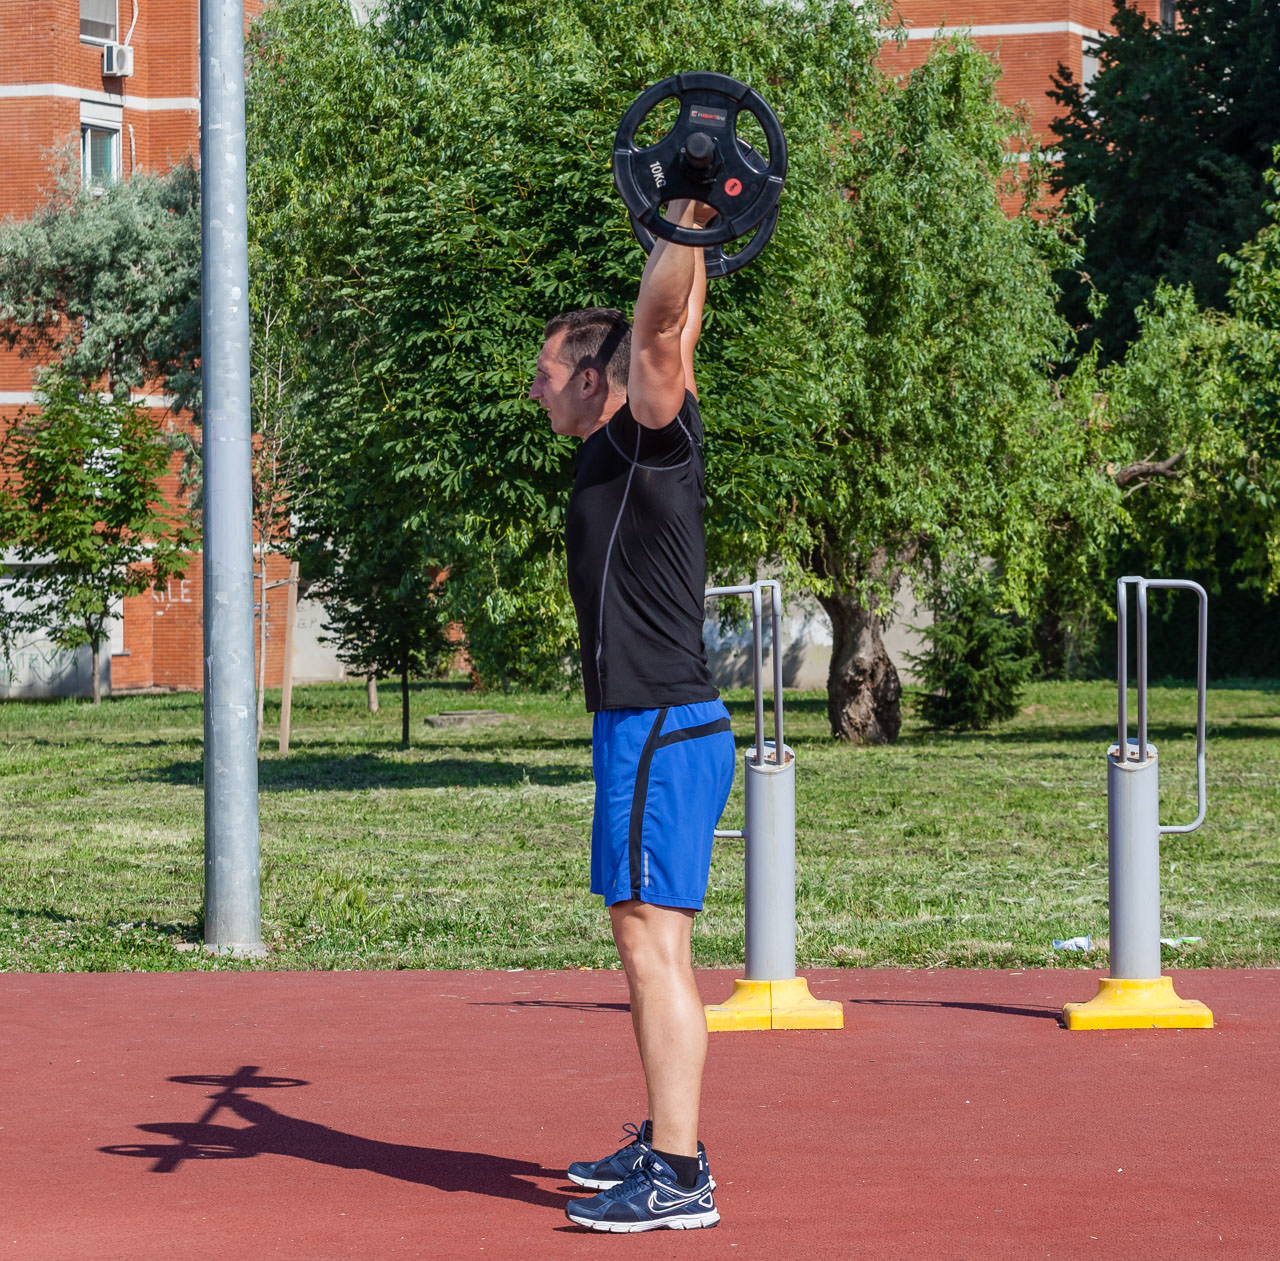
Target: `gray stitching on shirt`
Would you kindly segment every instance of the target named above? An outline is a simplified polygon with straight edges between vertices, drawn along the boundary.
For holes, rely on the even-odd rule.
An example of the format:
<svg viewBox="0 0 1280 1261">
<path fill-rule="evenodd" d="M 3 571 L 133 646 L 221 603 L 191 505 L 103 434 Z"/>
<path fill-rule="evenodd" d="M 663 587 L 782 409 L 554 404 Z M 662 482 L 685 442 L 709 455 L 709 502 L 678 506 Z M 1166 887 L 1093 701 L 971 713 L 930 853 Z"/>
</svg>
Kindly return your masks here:
<svg viewBox="0 0 1280 1261">
<path fill-rule="evenodd" d="M 603 628 L 605 603 L 609 570 L 613 551 L 636 467 L 641 467 L 635 459 L 631 460 L 627 479 L 606 552 L 605 562 L 601 579 L 598 613 L 597 640 L 595 654 L 595 664 L 597 675 L 597 686 L 601 692 L 602 700 L 604 690 L 600 667 L 603 644 Z M 636 454 L 638 455 L 641 434 L 637 431 L 636 442 Z M 625 453 L 618 451 L 626 458 Z"/>
<path fill-rule="evenodd" d="M 631 457 L 620 447 L 606 426 L 606 434 L 617 452 L 635 468 L 639 468 L 651 471 L 673 471 L 686 466 L 692 462 L 692 450 L 682 463 L 674 465 L 650 465 L 640 463 L 638 459 L 640 433 L 637 434 L 636 457 Z M 678 417 L 674 423 L 679 425 L 691 447 L 694 440 Z M 642 431 L 643 427 L 637 423 L 637 430 Z"/>
</svg>

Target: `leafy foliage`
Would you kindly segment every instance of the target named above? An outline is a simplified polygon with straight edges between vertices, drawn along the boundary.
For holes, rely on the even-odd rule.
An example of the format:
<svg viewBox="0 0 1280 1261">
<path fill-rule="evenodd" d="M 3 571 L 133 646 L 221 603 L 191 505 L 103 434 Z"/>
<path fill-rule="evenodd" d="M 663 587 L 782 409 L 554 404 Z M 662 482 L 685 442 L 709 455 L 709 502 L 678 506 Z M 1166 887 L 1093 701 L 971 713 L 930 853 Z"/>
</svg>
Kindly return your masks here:
<svg viewBox="0 0 1280 1261">
<path fill-rule="evenodd" d="M 852 626 L 846 647 L 837 628 L 828 700 L 833 729 L 851 740 L 894 738 L 899 692 L 875 625 L 890 608 L 903 574 L 927 575 L 972 566 L 984 555 L 999 560 L 1011 606 L 1025 613 L 1037 603 L 1060 522 L 1071 521 L 1077 540 L 1089 544 L 1108 533 L 1117 497 L 1091 459 L 1079 414 L 1054 391 L 1052 366 L 1065 352 L 1070 331 L 1056 315 L 1053 270 L 1071 259 L 1060 218 L 1040 212 L 1040 159 L 1018 172 L 1005 155 L 1026 149 L 1019 117 L 998 104 L 993 64 L 964 40 L 941 46 L 906 83 L 862 103 L 857 142 L 838 154 L 839 183 L 850 196 L 829 206 L 823 246 L 814 249 L 809 284 L 789 322 L 790 334 L 810 347 L 807 441 L 820 455 L 816 477 L 802 486 L 793 520 L 797 561 L 816 581 L 834 627 Z M 856 708 L 869 688 L 875 691 L 879 733 Z M 1023 212 L 1007 214 L 1001 194 L 1018 198 Z"/>
<path fill-rule="evenodd" d="M 1276 369 L 1280 347 L 1280 203 L 1265 206 L 1270 222 L 1235 254 L 1222 258 L 1231 281 L 1224 312 L 1203 309 L 1191 288 L 1161 285 L 1137 313 L 1138 334 L 1121 360 L 1100 366 L 1095 352 L 1080 362 L 1066 388 L 1066 404 L 1083 418 L 1090 459 L 1115 485 L 1118 511 L 1114 537 L 1086 547 L 1075 535 L 1072 519 L 1062 521 L 1042 607 L 1060 614 L 1085 653 L 1107 613 L 1112 582 L 1120 571 L 1197 578 L 1215 595 L 1215 609 L 1230 609 L 1243 621 L 1271 618 L 1267 603 L 1280 587 L 1280 391 Z M 1224 627 L 1216 613 L 1212 665 L 1215 673 L 1248 674 L 1264 667 L 1270 638 L 1245 625 Z M 1267 178 L 1274 189 L 1280 178 L 1273 170 Z"/>
<path fill-rule="evenodd" d="M 1008 149 L 1026 150 L 1019 118 L 996 103 L 994 65 L 963 40 L 944 46 L 902 86 L 874 69 L 883 13 L 871 6 L 729 0 L 713 9 L 679 0 L 644 15 L 619 0 L 477 0 L 387 5 L 382 24 L 356 31 L 338 0 L 285 0 L 258 27 L 250 89 L 257 137 L 250 178 L 264 258 L 289 290 L 308 343 L 304 390 L 313 419 L 308 455 L 312 492 L 301 526 L 318 545 L 340 555 L 351 522 L 378 521 L 381 537 L 403 536 L 450 575 L 437 592 L 441 617 L 467 626 L 469 652 L 486 682 L 549 681 L 571 661 L 572 619 L 561 575 L 563 509 L 573 445 L 551 436 L 523 397 L 546 317 L 585 304 L 630 307 L 643 259 L 610 183 L 610 142 L 623 111 L 645 85 L 692 66 L 712 66 L 762 87 L 784 124 L 791 159 L 781 221 L 769 249 L 749 268 L 713 286 L 698 363 L 707 426 L 709 558 L 718 575 L 738 579 L 771 562 L 848 610 L 850 635 L 865 633 L 892 673 L 877 630 L 903 575 L 982 555 L 1000 558 L 1014 604 L 1026 607 L 1046 569 L 1047 536 L 1061 517 L 1084 522 L 1077 536 L 1092 541 L 1116 515 L 1115 490 L 1090 462 L 1079 415 L 1052 395 L 1049 370 L 1065 353 L 1070 330 L 1055 316 L 1053 272 L 1072 260 L 1058 220 L 1035 213 L 1043 164 L 1035 159 L 1021 178 L 1005 160 Z M 855 691 L 865 684 L 833 676 L 833 727 Z M 875 703 L 897 720 L 896 678 Z M 1022 197 L 1026 213 L 1007 216 L 1001 195 Z"/>
<path fill-rule="evenodd" d="M 815 286 L 799 305 L 798 317 L 812 323 L 814 436 L 826 444 L 822 483 L 802 507 L 821 554 L 821 573 L 836 585 L 873 594 L 872 559 L 880 548 L 908 550 L 917 539 L 936 557 L 958 548 L 1006 551 L 1021 508 L 1054 494 L 1062 473 L 1044 441 L 1071 437 L 1046 431 L 1048 366 L 1066 344 L 1067 329 L 1054 315 L 1050 266 L 1066 256 L 1052 225 L 1030 213 L 1037 189 L 1027 187 L 1028 212 L 1009 217 L 1000 205 L 1006 146 L 1017 133 L 1018 119 L 994 99 L 994 66 L 971 46 L 958 43 L 940 50 L 898 91 L 885 91 L 860 121 L 859 141 L 841 155 L 840 182 L 851 194 L 834 205 L 828 236 L 849 238 L 851 249 L 815 249 L 810 275 Z"/>
<path fill-rule="evenodd" d="M 85 382 L 106 380 L 117 393 L 161 377 L 183 407 L 198 403 L 198 357 L 200 337 L 200 238 L 199 177 L 191 165 L 180 165 L 161 176 L 141 172 L 102 191 L 80 190 L 76 174 L 65 174 L 48 200 L 30 220 L 0 224 L 0 343 L 46 361 L 51 355 Z"/>
<path fill-rule="evenodd" d="M 402 691 L 402 745 L 409 747 L 410 733 L 408 686 L 410 678 L 438 670 L 452 649 L 441 607 L 439 570 L 427 567 L 428 543 L 422 534 L 397 526 L 388 530 L 385 516 L 355 512 L 343 531 L 343 547 L 327 549 L 313 564 L 326 608 L 325 637 L 336 644 L 339 658 L 361 675 L 399 677 Z"/>
<path fill-rule="evenodd" d="M 1164 29 L 1121 0 L 1114 0 L 1113 31 L 1098 44 L 1099 72 L 1086 87 L 1061 66 L 1051 94 L 1066 110 L 1055 126 L 1063 156 L 1053 180 L 1060 189 L 1084 188 L 1094 204 L 1094 218 L 1086 233 L 1083 278 L 1070 287 L 1067 306 L 1071 319 L 1100 341 L 1108 357 L 1117 357 L 1138 333 L 1136 313 L 1161 281 L 1177 287 L 1191 285 L 1201 305 L 1222 307 L 1230 278 L 1218 259 L 1254 235 L 1262 224 L 1263 176 L 1280 133 L 1280 4 L 1273 0 L 1181 0 L 1176 28 Z M 1101 292 L 1107 304 L 1095 323 L 1088 310 L 1091 290 Z"/>
<path fill-rule="evenodd" d="M 264 452 L 278 451 L 282 460 L 267 475 L 276 502 L 287 510 L 304 571 L 326 603 L 326 630 L 343 662 L 364 673 L 402 677 L 402 744 L 409 740 L 408 677 L 436 668 L 446 647 L 436 560 L 429 534 L 409 522 L 417 505 L 386 439 L 381 399 L 367 417 L 353 408 L 354 382 L 365 369 L 367 348 L 335 324 L 338 288 L 348 275 L 353 239 L 398 163 L 413 163 L 414 147 L 393 62 L 382 58 L 368 35 L 354 27 L 348 6 L 338 0 L 297 0 L 269 8 L 251 30 L 248 69 L 248 116 L 251 294 L 256 342 L 255 374 Z"/>
</svg>

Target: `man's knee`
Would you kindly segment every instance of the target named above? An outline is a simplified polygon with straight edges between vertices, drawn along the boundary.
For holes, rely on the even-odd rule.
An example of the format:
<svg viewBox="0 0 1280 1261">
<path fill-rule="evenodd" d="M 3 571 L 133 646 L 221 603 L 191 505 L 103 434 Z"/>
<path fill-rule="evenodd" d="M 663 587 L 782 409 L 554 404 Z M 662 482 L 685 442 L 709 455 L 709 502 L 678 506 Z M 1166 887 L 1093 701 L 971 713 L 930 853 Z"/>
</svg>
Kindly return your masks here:
<svg viewBox="0 0 1280 1261">
<path fill-rule="evenodd" d="M 610 908 L 614 937 L 622 964 L 630 980 L 644 982 L 682 974 L 691 969 L 691 946 L 692 911 L 628 900 Z"/>
</svg>

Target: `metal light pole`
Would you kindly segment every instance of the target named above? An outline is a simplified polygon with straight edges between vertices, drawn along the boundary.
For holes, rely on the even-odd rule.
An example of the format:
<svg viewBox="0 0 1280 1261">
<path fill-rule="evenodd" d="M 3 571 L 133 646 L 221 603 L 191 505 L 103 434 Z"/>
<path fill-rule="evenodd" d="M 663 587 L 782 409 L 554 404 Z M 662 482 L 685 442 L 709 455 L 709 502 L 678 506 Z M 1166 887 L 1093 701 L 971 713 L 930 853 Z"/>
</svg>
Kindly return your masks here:
<svg viewBox="0 0 1280 1261">
<path fill-rule="evenodd" d="M 773 580 L 760 580 L 750 585 L 707 589 L 706 596 L 745 595 L 752 599 L 752 619 L 755 743 L 744 755 L 745 824 L 743 831 L 716 830 L 717 837 L 745 838 L 745 978 L 735 981 L 732 995 L 725 1002 L 705 1007 L 710 1031 L 757 1029 L 843 1028 L 843 1004 L 811 997 L 806 980 L 795 975 L 795 757 L 783 740 L 781 617 L 780 584 Z M 774 740 L 764 739 L 763 591 L 771 590 Z"/>
<path fill-rule="evenodd" d="M 1066 1004 L 1063 1017 L 1068 1029 L 1149 1028 L 1212 1028 L 1212 1013 L 1200 1001 L 1180 999 L 1170 978 L 1161 975 L 1160 934 L 1159 835 L 1190 832 L 1200 827 L 1206 812 L 1205 765 L 1205 723 L 1207 680 L 1207 596 L 1203 588 L 1192 581 L 1123 577 L 1117 583 L 1118 665 L 1118 740 L 1107 751 L 1110 948 L 1111 976 L 1101 980 L 1098 994 L 1088 1002 Z M 1197 815 L 1189 825 L 1160 825 L 1157 748 L 1147 742 L 1147 592 L 1149 588 L 1194 590 L 1199 600 L 1197 683 Z M 1137 646 L 1138 732 L 1136 741 L 1128 737 L 1127 690 L 1127 586 L 1137 587 Z"/>
<path fill-rule="evenodd" d="M 260 914 L 251 489 L 251 448 L 243 0 L 200 0 L 202 256 L 202 353 L 204 524 L 203 539 L 205 854 L 205 944 L 208 949 L 239 954 L 262 954 Z"/>
</svg>

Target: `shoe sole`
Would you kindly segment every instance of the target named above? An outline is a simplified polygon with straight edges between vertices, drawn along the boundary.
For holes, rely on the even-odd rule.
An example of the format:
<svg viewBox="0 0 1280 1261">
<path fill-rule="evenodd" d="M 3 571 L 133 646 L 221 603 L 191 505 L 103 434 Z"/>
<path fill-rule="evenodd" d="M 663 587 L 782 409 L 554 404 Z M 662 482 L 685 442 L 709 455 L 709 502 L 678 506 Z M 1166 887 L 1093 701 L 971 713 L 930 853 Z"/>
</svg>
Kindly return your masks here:
<svg viewBox="0 0 1280 1261">
<path fill-rule="evenodd" d="M 566 1216 L 575 1224 L 589 1229 L 611 1233 L 638 1233 L 658 1229 L 668 1229 L 683 1230 L 715 1227 L 721 1221 L 718 1211 L 713 1210 L 708 1213 L 656 1219 L 648 1221 L 625 1222 L 585 1220 L 566 1212 Z"/>
<path fill-rule="evenodd" d="M 579 1186 L 587 1189 L 598 1190 L 608 1189 L 620 1184 L 621 1179 L 590 1179 L 571 1173 L 567 1173 L 568 1180 Z"/>
<path fill-rule="evenodd" d="M 565 1175 L 569 1181 L 586 1189 L 597 1190 L 609 1189 L 620 1184 L 621 1179 L 596 1180 L 588 1179 L 570 1172 Z M 710 1184 L 712 1189 L 716 1189 L 716 1183 L 712 1177 Z"/>
</svg>

